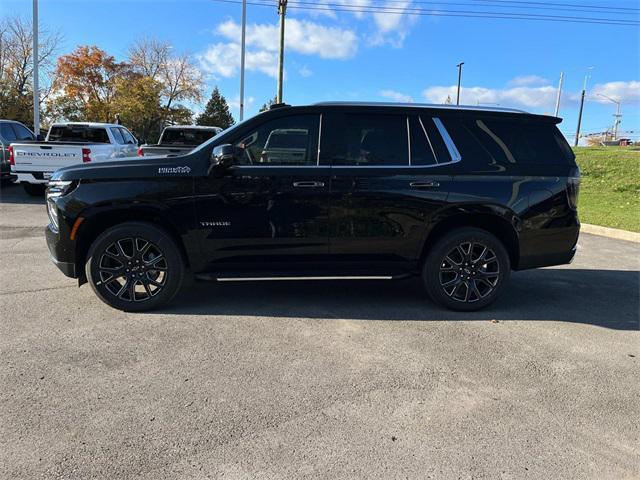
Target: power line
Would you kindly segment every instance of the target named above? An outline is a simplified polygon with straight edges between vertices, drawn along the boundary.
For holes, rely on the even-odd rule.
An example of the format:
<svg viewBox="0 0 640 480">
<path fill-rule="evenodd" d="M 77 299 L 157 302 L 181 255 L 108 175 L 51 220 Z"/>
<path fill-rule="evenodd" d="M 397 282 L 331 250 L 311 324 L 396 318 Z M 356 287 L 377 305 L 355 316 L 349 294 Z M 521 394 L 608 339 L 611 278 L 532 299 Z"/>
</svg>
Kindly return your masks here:
<svg viewBox="0 0 640 480">
<path fill-rule="evenodd" d="M 625 26 L 636 26 L 640 25 L 639 21 L 594 17 L 562 16 L 518 13 L 514 12 L 491 12 L 456 10 L 436 10 L 415 8 L 411 9 L 396 7 L 368 6 L 369 7 L 351 6 L 340 4 L 322 4 L 307 2 L 298 1 L 290 3 L 288 8 L 303 10 L 360 13 L 379 13 L 415 16 L 432 16 L 474 18 L 501 19 L 526 20 L 571 23 L 598 24 Z M 276 4 L 263 0 L 255 0 L 247 4 L 274 8 Z M 240 0 L 211 0 L 215 2 L 241 4 Z"/>
<path fill-rule="evenodd" d="M 518 4 L 538 5 L 551 6 L 563 6 L 572 7 L 574 6 L 582 8 L 589 8 L 609 10 L 637 11 L 640 11 L 640 8 L 626 7 L 617 7 L 593 5 L 558 3 L 552 3 L 532 1 L 512 0 L 471 0 L 469 1 L 481 2 L 485 2 L 489 1 L 493 3 Z"/>
</svg>

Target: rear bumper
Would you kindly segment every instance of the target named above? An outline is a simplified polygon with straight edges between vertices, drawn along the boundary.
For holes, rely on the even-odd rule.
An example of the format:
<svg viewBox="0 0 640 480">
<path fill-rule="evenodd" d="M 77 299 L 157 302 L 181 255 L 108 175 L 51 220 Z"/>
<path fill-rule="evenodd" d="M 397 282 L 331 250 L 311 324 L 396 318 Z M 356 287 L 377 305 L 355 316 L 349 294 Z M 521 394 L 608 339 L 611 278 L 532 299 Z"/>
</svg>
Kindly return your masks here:
<svg viewBox="0 0 640 480">
<path fill-rule="evenodd" d="M 47 245 L 49 249 L 52 262 L 68 277 L 73 278 L 78 278 L 75 262 L 72 262 L 61 260 L 62 255 L 67 252 L 67 248 L 61 244 L 58 232 L 53 231 L 50 224 L 45 228 L 45 236 Z"/>
<path fill-rule="evenodd" d="M 521 256 L 516 270 L 520 270 L 545 267 L 557 265 L 568 264 L 572 262 L 576 253 L 580 227 L 576 217 L 576 224 L 571 226 L 538 232 L 534 235 L 529 236 L 526 240 L 521 238 Z"/>
<path fill-rule="evenodd" d="M 14 172 L 13 175 L 17 176 L 17 182 L 21 182 L 33 184 L 44 184 L 48 183 L 48 179 L 45 178 L 45 173 L 50 176 L 53 172 Z"/>
</svg>

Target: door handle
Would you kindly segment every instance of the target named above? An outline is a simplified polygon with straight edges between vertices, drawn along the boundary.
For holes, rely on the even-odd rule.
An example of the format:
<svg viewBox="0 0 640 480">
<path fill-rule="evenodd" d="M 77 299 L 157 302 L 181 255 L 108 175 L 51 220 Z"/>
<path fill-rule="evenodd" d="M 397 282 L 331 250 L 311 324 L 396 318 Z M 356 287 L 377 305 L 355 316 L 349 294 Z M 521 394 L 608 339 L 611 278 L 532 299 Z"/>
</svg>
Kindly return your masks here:
<svg viewBox="0 0 640 480">
<path fill-rule="evenodd" d="M 324 182 L 316 181 L 300 181 L 298 182 L 293 182 L 293 186 L 295 187 L 304 188 L 313 188 L 324 187 Z"/>
<path fill-rule="evenodd" d="M 410 183 L 410 187 L 415 188 L 435 188 L 440 186 L 439 182 L 435 181 L 429 181 L 427 182 L 412 182 Z"/>
</svg>

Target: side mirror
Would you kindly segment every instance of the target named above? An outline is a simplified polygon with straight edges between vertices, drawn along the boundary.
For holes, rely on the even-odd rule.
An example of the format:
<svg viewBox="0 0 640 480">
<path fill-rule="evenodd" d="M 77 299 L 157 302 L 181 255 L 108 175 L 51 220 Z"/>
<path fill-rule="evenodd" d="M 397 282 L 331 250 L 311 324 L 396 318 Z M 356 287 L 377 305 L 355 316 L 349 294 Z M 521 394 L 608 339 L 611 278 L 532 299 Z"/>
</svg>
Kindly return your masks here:
<svg viewBox="0 0 640 480">
<path fill-rule="evenodd" d="M 226 167 L 230 166 L 233 162 L 235 157 L 235 149 L 233 145 L 229 144 L 222 144 L 214 147 L 211 155 L 210 162 L 211 167 Z"/>
</svg>

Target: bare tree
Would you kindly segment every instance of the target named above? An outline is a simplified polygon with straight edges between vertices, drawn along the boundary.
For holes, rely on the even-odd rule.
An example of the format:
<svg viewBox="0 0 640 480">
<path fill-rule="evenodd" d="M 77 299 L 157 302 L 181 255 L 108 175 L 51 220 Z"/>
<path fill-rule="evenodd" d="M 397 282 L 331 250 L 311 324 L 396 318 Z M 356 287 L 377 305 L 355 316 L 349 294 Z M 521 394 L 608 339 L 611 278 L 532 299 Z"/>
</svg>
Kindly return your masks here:
<svg viewBox="0 0 640 480">
<path fill-rule="evenodd" d="M 136 42 L 129 50 L 129 61 L 134 70 L 157 81 L 162 85 L 161 96 L 164 113 L 163 122 L 167 119 L 172 108 L 177 107 L 176 103 L 184 101 L 201 102 L 204 86 L 202 74 L 189 55 L 185 54 L 179 55 L 173 55 L 171 45 L 156 39 L 143 39 Z"/>
<path fill-rule="evenodd" d="M 1 97 L 0 115 L 7 116 L 30 123 L 32 119 L 32 112 L 33 40 L 32 23 L 19 17 L 13 17 L 0 22 L 0 85 Z M 56 32 L 51 33 L 43 29 L 39 33 L 39 54 L 38 63 L 41 76 L 40 93 L 40 103 L 45 102 L 51 92 L 54 70 L 54 58 L 62 39 L 61 35 Z"/>
</svg>

